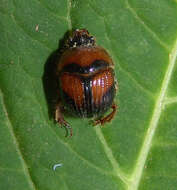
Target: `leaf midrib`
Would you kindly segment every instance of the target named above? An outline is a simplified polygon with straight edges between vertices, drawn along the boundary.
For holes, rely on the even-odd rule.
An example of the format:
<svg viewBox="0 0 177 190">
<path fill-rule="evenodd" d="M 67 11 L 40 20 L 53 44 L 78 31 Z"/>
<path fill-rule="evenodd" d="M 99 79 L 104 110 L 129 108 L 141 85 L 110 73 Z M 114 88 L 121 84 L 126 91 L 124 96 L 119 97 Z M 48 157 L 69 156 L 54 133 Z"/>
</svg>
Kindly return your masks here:
<svg viewBox="0 0 177 190">
<path fill-rule="evenodd" d="M 153 137 L 155 133 L 156 128 L 157 128 L 161 113 L 163 109 L 163 104 L 165 104 L 165 100 L 166 94 L 170 80 L 171 79 L 177 56 L 177 39 L 176 39 L 174 47 L 172 49 L 170 54 L 169 55 L 169 62 L 166 73 L 162 82 L 161 88 L 155 104 L 154 109 L 152 116 L 146 135 L 143 143 L 136 163 L 135 168 L 132 174 L 130 182 L 128 186 L 128 190 L 137 190 L 140 183 L 141 178 L 145 164 L 149 151 L 151 147 Z"/>
</svg>

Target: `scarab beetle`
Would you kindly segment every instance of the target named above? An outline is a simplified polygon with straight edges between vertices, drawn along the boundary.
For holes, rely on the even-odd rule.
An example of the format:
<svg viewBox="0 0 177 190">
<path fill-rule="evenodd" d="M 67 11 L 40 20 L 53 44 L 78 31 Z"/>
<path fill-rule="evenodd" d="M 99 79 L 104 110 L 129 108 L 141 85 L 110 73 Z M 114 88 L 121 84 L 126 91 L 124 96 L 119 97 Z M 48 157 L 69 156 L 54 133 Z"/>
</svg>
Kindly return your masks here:
<svg viewBox="0 0 177 190">
<path fill-rule="evenodd" d="M 59 100 L 56 109 L 55 117 L 56 121 L 65 127 L 65 128 L 70 130 L 70 136 L 72 136 L 72 129 L 70 125 L 65 121 L 62 112 L 63 108 L 75 115 L 79 117 L 85 117 L 94 119 L 94 125 L 100 124 L 102 125 L 106 122 L 111 121 L 115 114 L 117 108 L 114 101 L 116 90 L 113 61 L 105 49 L 96 45 L 95 38 L 89 34 L 89 32 L 85 29 L 77 30 L 73 31 L 71 35 L 67 40 L 62 50 L 61 56 L 57 62 L 57 81 L 59 85 Z M 112 108 L 112 112 L 106 116 L 103 116 L 104 114 L 110 108 Z"/>
</svg>

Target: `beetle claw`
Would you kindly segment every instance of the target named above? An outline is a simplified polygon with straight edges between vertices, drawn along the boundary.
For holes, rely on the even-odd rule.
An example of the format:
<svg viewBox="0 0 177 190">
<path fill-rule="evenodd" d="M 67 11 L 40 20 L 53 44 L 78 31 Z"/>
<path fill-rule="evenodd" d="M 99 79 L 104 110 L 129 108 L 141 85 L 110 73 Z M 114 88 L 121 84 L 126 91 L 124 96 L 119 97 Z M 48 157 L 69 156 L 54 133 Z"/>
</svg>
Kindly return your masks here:
<svg viewBox="0 0 177 190">
<path fill-rule="evenodd" d="M 65 121 L 63 117 L 59 106 L 58 105 L 56 109 L 55 118 L 56 122 L 60 124 L 60 126 L 65 128 L 66 132 L 65 138 L 66 137 L 68 136 L 68 129 L 70 132 L 70 136 L 71 138 L 73 134 L 72 129 L 72 127 Z"/>
<path fill-rule="evenodd" d="M 66 130 L 66 134 L 65 137 L 68 137 L 68 130 L 70 134 L 69 136 L 72 137 L 73 133 L 72 128 L 69 124 L 65 122 L 63 126 L 64 126 Z"/>
<path fill-rule="evenodd" d="M 103 125 L 108 122 L 110 122 L 113 118 L 117 110 L 117 107 L 114 103 L 111 108 L 112 108 L 112 112 L 106 116 L 97 120 L 94 121 L 93 125 L 95 126 L 99 124 Z"/>
</svg>

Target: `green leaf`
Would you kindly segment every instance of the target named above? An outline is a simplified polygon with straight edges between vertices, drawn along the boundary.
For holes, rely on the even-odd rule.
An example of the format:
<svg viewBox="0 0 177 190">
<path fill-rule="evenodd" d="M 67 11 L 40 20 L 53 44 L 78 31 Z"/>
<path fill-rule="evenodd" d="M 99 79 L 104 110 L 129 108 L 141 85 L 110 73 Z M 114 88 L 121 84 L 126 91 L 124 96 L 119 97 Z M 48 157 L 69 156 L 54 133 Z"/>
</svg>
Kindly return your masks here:
<svg viewBox="0 0 177 190">
<path fill-rule="evenodd" d="M 109 190 L 175 190 L 177 185 L 177 102 L 177 0 L 171 0 L 111 0 L 59 0 L 52 1 L 30 0 L 26 1 L 14 0 L 0 0 L 0 125 L 1 129 L 0 136 L 0 189 L 5 190 L 38 190 Z M 119 110 L 114 120 L 103 128 L 90 126 L 88 119 L 82 119 L 66 116 L 68 122 L 72 125 L 74 133 L 73 138 L 64 138 L 65 130 L 58 127 L 50 117 L 49 112 L 49 106 L 46 98 L 47 92 L 50 96 L 50 86 L 47 90 L 43 84 L 43 78 L 45 74 L 48 60 L 58 47 L 58 41 L 62 40 L 67 31 L 75 28 L 86 28 L 96 37 L 98 45 L 105 47 L 110 52 L 115 64 L 115 70 L 119 85 L 119 89 L 116 98 Z M 54 164 L 63 164 L 54 171 L 53 169 Z"/>
</svg>

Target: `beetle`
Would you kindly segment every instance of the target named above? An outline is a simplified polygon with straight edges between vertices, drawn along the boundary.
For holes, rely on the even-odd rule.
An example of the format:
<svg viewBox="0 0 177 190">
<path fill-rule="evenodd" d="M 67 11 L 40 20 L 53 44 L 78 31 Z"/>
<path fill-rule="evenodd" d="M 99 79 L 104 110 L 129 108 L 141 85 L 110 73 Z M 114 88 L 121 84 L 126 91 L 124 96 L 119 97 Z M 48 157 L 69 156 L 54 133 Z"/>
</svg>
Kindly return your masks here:
<svg viewBox="0 0 177 190">
<path fill-rule="evenodd" d="M 63 115 L 63 108 L 76 116 L 81 117 L 94 118 L 94 126 L 99 124 L 103 125 L 107 122 L 110 122 L 113 118 L 116 112 L 117 108 L 116 104 L 114 102 L 116 91 L 116 83 L 114 71 L 114 66 L 113 62 L 111 58 L 105 49 L 96 45 L 96 41 L 94 37 L 85 29 L 78 29 L 73 31 L 69 38 L 66 41 L 62 50 L 61 56 L 57 62 L 57 71 L 58 95 L 59 99 L 56 107 L 55 116 L 55 120 L 60 124 L 66 128 L 67 132 L 66 137 L 68 133 L 68 128 L 70 131 L 70 136 L 72 136 L 72 128 L 64 118 Z M 106 116 L 103 114 L 108 111 L 109 107 L 113 110 Z"/>
</svg>

